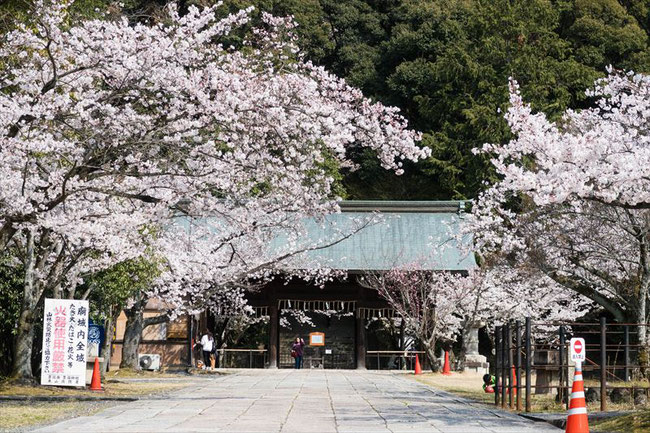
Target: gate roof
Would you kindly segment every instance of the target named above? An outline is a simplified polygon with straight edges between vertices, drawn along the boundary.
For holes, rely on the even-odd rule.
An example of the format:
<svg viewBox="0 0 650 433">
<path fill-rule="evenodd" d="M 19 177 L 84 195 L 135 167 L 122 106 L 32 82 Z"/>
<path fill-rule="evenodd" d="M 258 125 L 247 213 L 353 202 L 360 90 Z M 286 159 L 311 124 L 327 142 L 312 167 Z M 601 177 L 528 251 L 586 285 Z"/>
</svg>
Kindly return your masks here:
<svg viewBox="0 0 650 433">
<path fill-rule="evenodd" d="M 415 269 L 434 270 L 465 271 L 476 267 L 474 256 L 470 249 L 472 240 L 469 234 L 459 239 L 457 235 L 463 222 L 465 202 L 461 201 L 344 201 L 340 203 L 342 213 L 325 216 L 325 225 L 312 221 L 306 224 L 308 239 L 316 242 L 322 239 L 334 239 L 343 232 L 352 232 L 359 221 L 372 216 L 372 212 L 377 213 L 380 221 L 367 226 L 340 242 L 325 248 L 309 251 L 291 260 L 290 269 L 310 268 L 316 263 L 327 268 L 350 271 L 379 271 L 408 266 Z"/>
</svg>

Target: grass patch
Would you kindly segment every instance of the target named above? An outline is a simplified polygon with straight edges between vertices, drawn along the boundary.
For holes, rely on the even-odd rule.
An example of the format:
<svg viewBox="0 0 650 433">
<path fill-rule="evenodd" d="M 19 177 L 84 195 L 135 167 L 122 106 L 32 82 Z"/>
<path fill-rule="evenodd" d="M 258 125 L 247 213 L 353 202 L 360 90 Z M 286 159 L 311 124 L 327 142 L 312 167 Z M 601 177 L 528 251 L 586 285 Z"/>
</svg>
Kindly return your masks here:
<svg viewBox="0 0 650 433">
<path fill-rule="evenodd" d="M 0 384 L 0 396 L 64 396 L 68 397 L 83 396 L 138 397 L 163 393 L 179 389 L 188 386 L 188 384 L 176 382 L 175 383 L 157 382 L 153 381 L 151 382 L 139 382 L 135 383 L 115 382 L 109 382 L 103 384 L 105 392 L 100 393 L 91 391 L 87 389 L 81 389 L 65 387 L 49 386 L 31 386 L 15 385 L 8 383 Z"/>
<path fill-rule="evenodd" d="M 477 375 L 473 373 L 454 373 L 449 376 L 445 376 L 439 373 L 427 373 L 417 376 L 413 376 L 417 381 L 441 390 L 450 392 L 455 394 L 481 403 L 494 404 L 494 394 L 486 394 L 482 388 L 482 375 Z"/>
<path fill-rule="evenodd" d="M 650 411 L 644 410 L 635 413 L 593 423 L 590 427 L 595 431 L 601 431 L 615 433 L 646 433 L 650 432 Z"/>
<path fill-rule="evenodd" d="M 415 380 L 435 388 L 446 391 L 471 400 L 481 403 L 494 405 L 494 394 L 487 394 L 483 392 L 482 385 L 482 377 L 473 373 L 466 373 L 456 372 L 449 376 L 444 376 L 438 373 L 427 373 L 417 376 L 412 376 Z M 554 413 L 566 411 L 566 406 L 557 402 L 555 393 L 551 394 L 532 394 L 531 399 L 531 412 L 552 412 Z M 615 404 L 610 401 L 607 402 L 607 411 L 628 411 L 640 408 L 633 406 L 632 400 L 628 403 Z M 596 412 L 600 411 L 600 402 L 594 402 L 587 405 L 588 412 Z M 617 386 L 632 386 L 632 382 L 626 383 L 608 383 L 608 387 Z M 522 389 L 522 406 L 525 406 L 525 393 Z M 508 408 L 509 400 L 509 396 L 506 396 L 506 408 Z M 599 383 L 595 381 L 593 385 L 587 383 L 587 386 L 595 386 Z M 641 386 L 642 383 L 648 384 L 645 382 L 640 382 L 634 386 Z"/>
<path fill-rule="evenodd" d="M 30 402 L 29 404 L 19 403 L 3 403 L 0 403 L 0 430 L 2 431 L 24 427 L 45 424 L 73 416 L 84 414 L 92 414 L 105 407 L 105 404 L 98 404 L 94 402 Z"/>
<path fill-rule="evenodd" d="M 607 388 L 628 387 L 633 387 L 641 389 L 648 388 L 650 387 L 650 383 L 646 380 L 638 380 L 626 382 L 622 381 L 607 380 Z M 591 379 L 584 380 L 585 387 L 600 387 L 600 381 Z"/>
<path fill-rule="evenodd" d="M 112 381 L 107 381 L 103 384 L 105 391 L 100 393 L 88 390 L 68 387 L 46 386 L 37 385 L 33 386 L 16 385 L 6 381 L 0 384 L 0 396 L 58 397 L 142 397 L 162 394 L 180 389 L 189 386 L 189 382 L 164 380 L 169 376 L 131 375 L 125 377 L 152 377 L 151 381 L 124 382 Z M 89 415 L 114 404 L 116 402 L 94 401 L 5 401 L 0 403 L 0 431 L 8 430 L 50 423 L 64 419 L 84 415 Z M 154 379 L 161 378 L 160 382 Z"/>
</svg>

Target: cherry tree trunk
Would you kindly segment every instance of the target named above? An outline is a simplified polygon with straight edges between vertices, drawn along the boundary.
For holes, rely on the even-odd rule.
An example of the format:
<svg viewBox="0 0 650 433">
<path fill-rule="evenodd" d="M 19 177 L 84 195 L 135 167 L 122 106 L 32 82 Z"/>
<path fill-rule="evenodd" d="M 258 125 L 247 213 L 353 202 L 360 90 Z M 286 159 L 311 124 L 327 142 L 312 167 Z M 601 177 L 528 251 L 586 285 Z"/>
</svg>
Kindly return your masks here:
<svg viewBox="0 0 650 433">
<path fill-rule="evenodd" d="M 145 323 L 143 315 L 143 304 L 138 302 L 131 309 L 125 310 L 125 312 L 127 319 L 123 341 L 122 352 L 122 360 L 121 358 L 120 368 L 139 369 L 138 356 L 139 345 L 142 337 L 142 332 L 145 327 Z"/>
<path fill-rule="evenodd" d="M 431 367 L 432 371 L 438 371 L 438 367 L 437 360 L 435 353 L 435 341 L 431 344 L 432 343 L 423 342 L 423 345 L 425 353 Z"/>
<path fill-rule="evenodd" d="M 26 246 L 26 253 L 23 297 L 19 319 L 17 333 L 14 342 L 14 354 L 11 377 L 18 382 L 32 382 L 34 378 L 32 370 L 32 357 L 34 334 L 34 311 L 38 301 L 35 294 L 34 267 L 35 263 L 34 240 L 33 234 L 28 232 Z"/>
<path fill-rule="evenodd" d="M 464 370 L 466 359 L 467 354 L 470 353 L 470 342 L 472 339 L 472 330 L 476 325 L 475 321 L 465 320 L 462 325 L 461 332 L 461 339 L 462 343 L 461 347 L 461 351 L 458 358 L 462 361 L 462 365 L 460 365 L 460 369 Z M 475 339 L 476 345 L 478 341 L 478 334 Z"/>
<path fill-rule="evenodd" d="M 142 297 L 142 294 L 137 294 L 138 299 L 132 307 L 124 310 L 127 320 L 123 342 L 121 363 L 120 368 L 140 369 L 138 359 L 139 344 L 140 344 L 143 330 L 147 327 L 151 325 L 167 322 L 170 320 L 167 312 L 154 317 L 144 318 L 144 310 L 147 300 Z"/>
<path fill-rule="evenodd" d="M 20 315 L 18 323 L 18 331 L 14 341 L 14 354 L 11 377 L 15 380 L 22 383 L 32 382 L 34 378 L 32 370 L 32 358 L 34 335 L 34 316 L 33 309 L 27 309 L 23 308 Z"/>
<path fill-rule="evenodd" d="M 646 303 L 645 296 L 642 296 L 639 300 L 637 316 L 636 320 L 638 324 L 637 328 L 638 342 L 639 344 L 647 346 L 647 327 L 645 326 L 646 322 Z"/>
<path fill-rule="evenodd" d="M 104 343 L 101 352 L 103 359 L 104 357 L 103 369 L 103 373 L 107 372 L 110 365 L 111 358 L 112 354 L 113 332 L 113 328 L 115 321 L 115 317 L 111 314 L 104 322 L 104 326 L 105 334 Z"/>
<path fill-rule="evenodd" d="M 646 303 L 647 291 L 647 284 L 644 280 L 641 285 L 637 307 L 637 313 L 636 322 L 638 323 L 637 328 L 637 333 L 639 348 L 637 355 L 637 360 L 640 367 L 640 370 L 643 377 L 648 377 L 650 362 L 650 354 L 648 344 L 647 326 L 644 325 L 647 323 L 647 312 L 646 314 L 647 307 Z"/>
</svg>

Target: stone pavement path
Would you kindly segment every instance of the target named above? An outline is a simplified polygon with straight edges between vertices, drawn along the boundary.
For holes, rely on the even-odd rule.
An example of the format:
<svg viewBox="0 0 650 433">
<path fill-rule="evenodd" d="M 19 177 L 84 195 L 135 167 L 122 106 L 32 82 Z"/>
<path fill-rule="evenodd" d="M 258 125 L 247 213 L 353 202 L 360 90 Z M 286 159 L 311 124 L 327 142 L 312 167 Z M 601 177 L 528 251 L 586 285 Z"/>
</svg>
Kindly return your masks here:
<svg viewBox="0 0 650 433">
<path fill-rule="evenodd" d="M 36 430 L 40 432 L 261 432 L 303 433 L 428 432 L 464 433 L 479 432 L 560 432 L 561 430 L 544 423 L 537 423 L 512 414 L 469 402 L 461 398 L 430 388 L 402 375 L 383 372 L 344 370 L 243 370 L 237 374 L 204 379 L 200 385 L 187 388 L 159 399 L 149 399 L 115 406 L 92 416 L 76 418 Z"/>
</svg>

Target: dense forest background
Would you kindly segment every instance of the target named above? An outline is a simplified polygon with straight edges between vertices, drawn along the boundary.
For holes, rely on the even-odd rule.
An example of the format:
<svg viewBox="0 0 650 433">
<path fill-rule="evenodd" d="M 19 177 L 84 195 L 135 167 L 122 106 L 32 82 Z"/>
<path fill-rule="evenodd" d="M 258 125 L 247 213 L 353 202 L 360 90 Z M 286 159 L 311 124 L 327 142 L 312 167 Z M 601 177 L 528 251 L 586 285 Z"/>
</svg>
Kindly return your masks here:
<svg viewBox="0 0 650 433">
<path fill-rule="evenodd" d="M 340 173 L 340 195 L 352 199 L 471 199 L 493 175 L 485 156 L 474 156 L 470 150 L 487 142 L 501 142 L 508 139 L 508 129 L 501 115 L 507 107 L 507 77 L 515 77 L 522 86 L 522 94 L 535 108 L 555 117 L 568 107 L 577 108 L 589 103 L 583 93 L 597 78 L 603 76 L 608 65 L 637 72 L 650 72 L 650 0 L 269 0 L 224 0 L 223 14 L 253 5 L 257 18 L 263 10 L 280 16 L 293 15 L 298 24 L 299 42 L 307 58 L 344 78 L 371 98 L 400 107 L 412 126 L 424 133 L 422 145 L 432 148 L 432 156 L 427 161 L 407 166 L 405 176 L 396 176 L 381 168 L 376 158 L 362 152 L 354 156 L 360 167 L 357 171 Z M 165 2 L 156 0 L 124 0 L 118 3 L 104 0 L 77 0 L 75 6 L 81 15 L 94 16 L 108 9 L 107 18 L 124 14 L 135 20 L 157 19 Z M 2 7 L 4 30 L 28 11 L 29 1 L 9 0 Z M 215 0 L 179 1 L 181 12 L 191 5 L 211 5 Z"/>
</svg>

